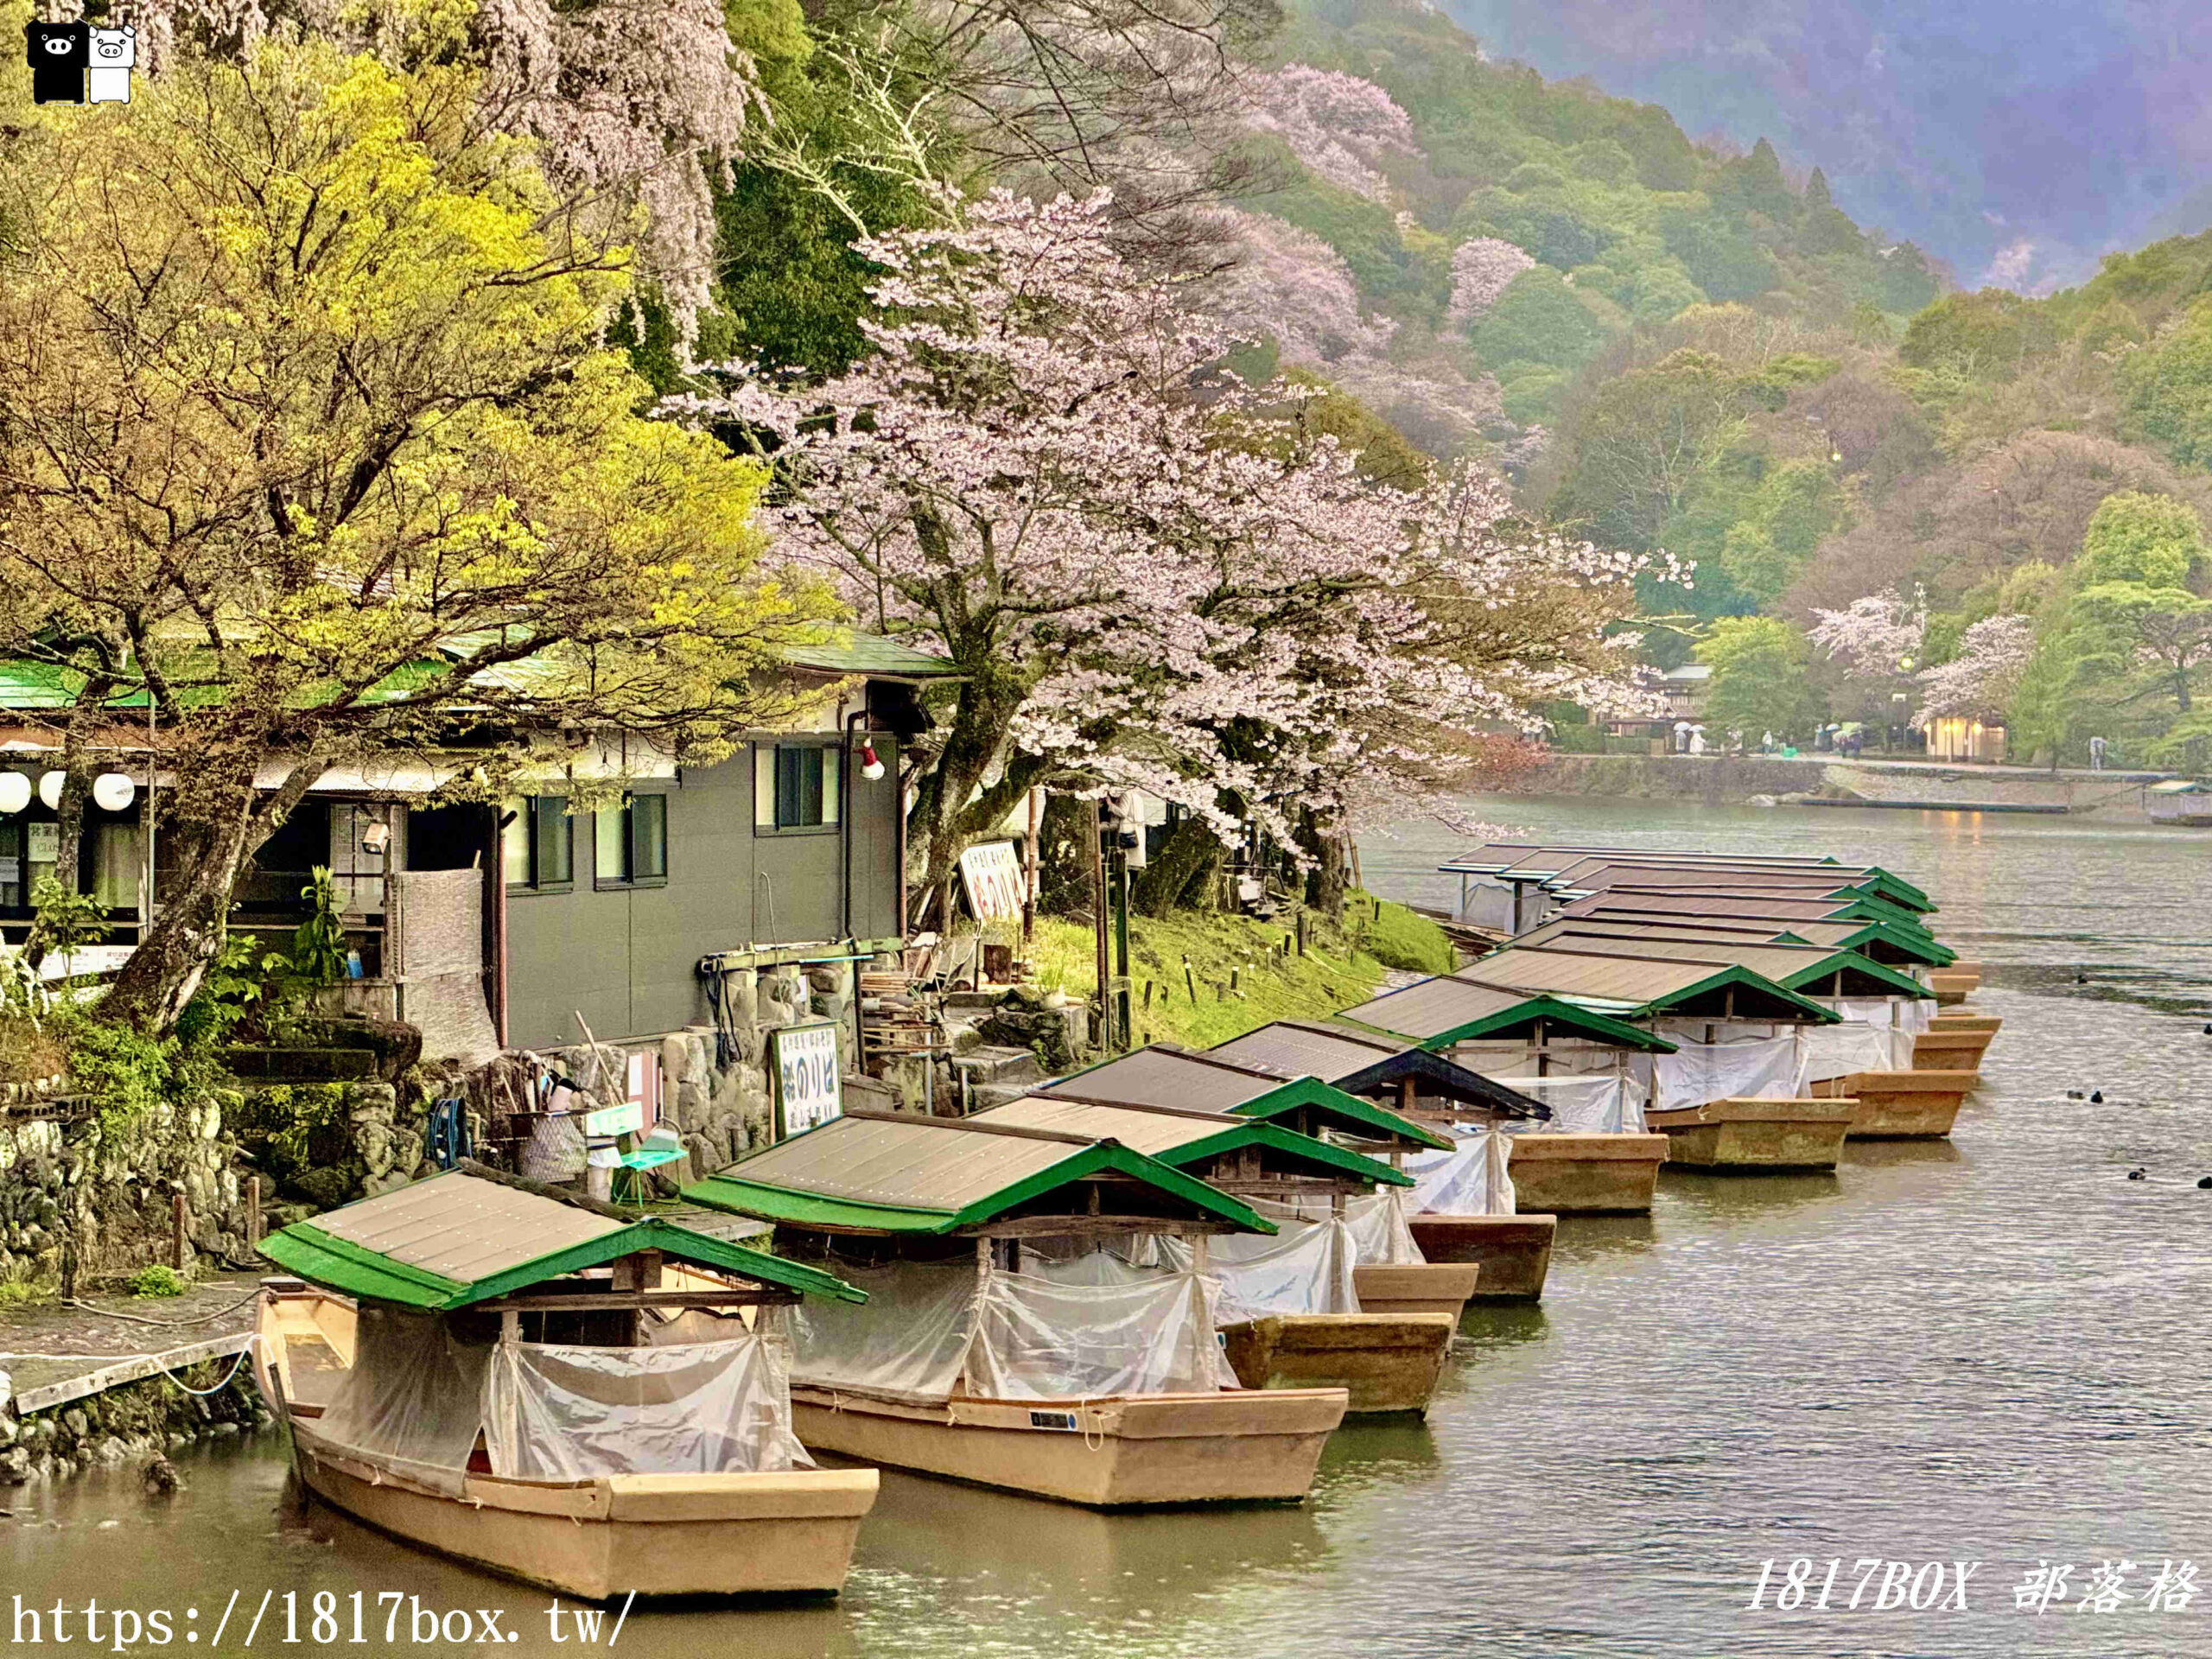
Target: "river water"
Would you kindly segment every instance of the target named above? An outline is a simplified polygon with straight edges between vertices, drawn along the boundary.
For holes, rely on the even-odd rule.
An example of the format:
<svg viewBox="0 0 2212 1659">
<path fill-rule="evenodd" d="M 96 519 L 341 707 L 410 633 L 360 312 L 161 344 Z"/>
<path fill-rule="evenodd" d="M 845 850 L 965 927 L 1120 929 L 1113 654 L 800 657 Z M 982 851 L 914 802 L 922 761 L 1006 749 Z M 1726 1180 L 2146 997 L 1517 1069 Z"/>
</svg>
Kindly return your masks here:
<svg viewBox="0 0 2212 1659">
<path fill-rule="evenodd" d="M 1247 1659 L 1446 1655 L 2212 1654 L 2212 837 L 2033 817 L 1514 800 L 1485 810 L 1541 840 L 1836 855 L 1887 865 L 1934 893 L 1945 940 L 1988 964 L 1977 1004 L 2007 1021 L 1950 1142 L 1853 1147 L 1834 1178 L 1732 1179 L 1666 1174 L 1649 1219 L 1564 1224 L 1541 1308 L 1469 1315 L 1446 1388 L 1425 1427 L 1346 1430 L 1333 1437 L 1313 1501 L 1303 1510 L 1114 1517 L 887 1474 L 842 1599 L 766 1610 L 632 1612 L 619 1645 L 641 1655 L 1053 1655 L 1055 1659 Z M 245 1612 L 278 1592 L 256 1647 L 280 1645 L 283 1592 L 298 1592 L 298 1651 L 381 1651 L 380 1618 L 363 1646 L 313 1639 L 313 1595 L 403 1591 L 435 1609 L 494 1609 L 522 1651 L 551 1653 L 546 1597 L 423 1555 L 290 1497 L 280 1435 L 182 1453 L 186 1493 L 149 1500 L 126 1471 L 19 1492 L 1 1529 L 0 1639 L 16 1605 L 170 1607 L 174 1630 L 208 1630 L 233 1589 Z M 1437 830 L 1363 842 L 1367 884 L 1393 897 L 1449 904 L 1457 883 L 1433 870 L 1462 843 Z M 1967 1580 L 1967 1610 L 1873 1611 L 1884 1568 L 1846 1611 L 1864 1560 L 1982 1563 Z M 1771 1607 L 1791 1559 L 1843 1562 L 1826 1613 Z M 2205 1592 L 2180 1610 L 2152 1610 L 2140 1598 L 2168 1561 L 2197 1567 Z M 2016 1589 L 2038 1565 L 2069 1565 L 2065 1597 L 2040 1613 L 2016 1607 Z M 2110 1612 L 2077 1605 L 2100 1563 L 2128 1561 L 2127 1602 Z M 1767 1560 L 1777 1561 L 1764 1610 L 1747 1608 Z"/>
</svg>

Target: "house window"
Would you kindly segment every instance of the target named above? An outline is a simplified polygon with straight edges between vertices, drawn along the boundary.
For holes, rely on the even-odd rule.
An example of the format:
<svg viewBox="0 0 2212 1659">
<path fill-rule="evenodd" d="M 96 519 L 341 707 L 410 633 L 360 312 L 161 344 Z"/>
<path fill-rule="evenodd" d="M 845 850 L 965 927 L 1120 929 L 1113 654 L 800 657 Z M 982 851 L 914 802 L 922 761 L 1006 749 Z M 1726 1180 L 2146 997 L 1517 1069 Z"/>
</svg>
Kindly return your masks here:
<svg viewBox="0 0 2212 1659">
<path fill-rule="evenodd" d="M 841 772 L 838 752 L 833 746 L 817 743 L 762 744 L 755 747 L 755 828 L 760 834 L 804 833 L 834 830 L 839 823 Z"/>
<path fill-rule="evenodd" d="M 594 815 L 594 885 L 600 888 L 664 884 L 667 876 L 666 796 L 658 794 L 628 796 L 620 806 L 601 809 Z"/>
<path fill-rule="evenodd" d="M 573 880 L 572 823 L 566 810 L 565 797 L 536 796 L 510 799 L 502 805 L 502 846 L 505 882 L 510 891 L 566 891 Z"/>
</svg>

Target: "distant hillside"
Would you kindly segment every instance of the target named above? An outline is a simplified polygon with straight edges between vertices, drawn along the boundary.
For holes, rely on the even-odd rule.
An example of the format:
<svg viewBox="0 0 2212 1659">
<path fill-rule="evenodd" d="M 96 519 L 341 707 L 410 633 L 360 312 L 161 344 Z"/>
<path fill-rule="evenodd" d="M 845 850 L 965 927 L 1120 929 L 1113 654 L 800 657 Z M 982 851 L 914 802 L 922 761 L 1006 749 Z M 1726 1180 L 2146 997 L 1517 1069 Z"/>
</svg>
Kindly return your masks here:
<svg viewBox="0 0 2212 1659">
<path fill-rule="evenodd" d="M 1376 0 L 1297 8 L 1268 50 L 1249 126 L 1282 187 L 1238 203 L 1250 256 L 1235 281 L 1236 310 L 1274 340 L 1282 359 L 1312 365 L 1357 393 L 1433 454 L 1488 448 L 1516 471 L 1535 454 L 1531 429 L 1555 421 L 1576 373 L 1631 332 L 1702 303 L 1746 303 L 1770 315 L 1901 323 L 1938 296 L 1938 278 L 1918 250 L 1872 238 L 1830 202 L 1819 174 L 1793 188 L 1768 144 L 1733 157 L 1694 145 L 1665 111 L 1485 61 L 1476 42 L 1436 11 Z"/>
</svg>

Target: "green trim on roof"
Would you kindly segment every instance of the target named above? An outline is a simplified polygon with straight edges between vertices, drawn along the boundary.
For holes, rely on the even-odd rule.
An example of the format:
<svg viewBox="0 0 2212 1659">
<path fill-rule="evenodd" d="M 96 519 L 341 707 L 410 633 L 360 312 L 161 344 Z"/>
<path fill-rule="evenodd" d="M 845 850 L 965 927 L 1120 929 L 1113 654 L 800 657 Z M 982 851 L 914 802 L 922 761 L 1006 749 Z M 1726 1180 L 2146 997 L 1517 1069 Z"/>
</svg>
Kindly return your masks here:
<svg viewBox="0 0 2212 1659">
<path fill-rule="evenodd" d="M 1630 1018 L 1656 1018 L 1668 1014 L 1676 1004 L 1711 990 L 1725 988 L 1731 984 L 1743 984 L 1756 989 L 1777 994 L 1807 1014 L 1815 1024 L 1840 1023 L 1841 1015 L 1752 969 L 1737 965 L 1724 965 L 1711 976 L 1636 1007 Z"/>
<path fill-rule="evenodd" d="M 466 1284 L 397 1261 L 322 1231 L 308 1222 L 290 1224 L 264 1240 L 258 1249 L 264 1256 L 302 1279 L 361 1298 L 429 1310 L 442 1309 L 470 1287 Z"/>
<path fill-rule="evenodd" d="M 1399 1114 L 1311 1076 L 1294 1080 L 1230 1109 L 1233 1116 L 1270 1120 L 1308 1107 L 1338 1121 L 1336 1126 L 1347 1133 L 1375 1135 L 1386 1139 L 1409 1140 L 1429 1149 L 1451 1150 L 1455 1142 Z"/>
<path fill-rule="evenodd" d="M 778 653 L 781 659 L 794 666 L 841 673 L 915 678 L 957 677 L 960 671 L 950 661 L 881 636 L 842 630 L 839 638 L 785 646 Z"/>
<path fill-rule="evenodd" d="M 864 1302 L 866 1294 L 831 1274 L 702 1234 L 655 1216 L 473 1282 L 454 1281 L 336 1237 L 309 1223 L 295 1224 L 263 1242 L 262 1254 L 302 1278 L 359 1297 L 439 1312 L 461 1308 L 649 1249 L 673 1259 L 729 1272 L 765 1284 L 849 1302 Z"/>
<path fill-rule="evenodd" d="M 1898 995 L 1921 998 L 1933 997 L 1934 993 L 1904 973 L 1876 962 L 1853 950 L 1840 948 L 1819 963 L 1810 965 L 1774 982 L 1790 992 L 1840 971 L 1860 971 L 1895 988 Z"/>
<path fill-rule="evenodd" d="M 1171 1149 L 1151 1155 L 1175 1168 L 1252 1146 L 1267 1147 L 1290 1157 L 1323 1165 L 1345 1175 L 1381 1185 L 1412 1186 L 1416 1184 L 1414 1177 L 1361 1154 L 1262 1121 L 1242 1124 Z"/>
<path fill-rule="evenodd" d="M 1160 1160 L 1108 1140 L 1081 1147 L 1046 1168 L 984 1196 L 957 1211 L 882 1205 L 746 1179 L 742 1175 L 721 1171 L 683 1190 L 686 1199 L 710 1208 L 804 1226 L 812 1222 L 875 1232 L 940 1235 L 987 1223 L 1041 1196 L 1097 1173 L 1109 1172 L 1131 1176 L 1243 1230 L 1274 1235 L 1278 1230 L 1246 1205 Z"/>
<path fill-rule="evenodd" d="M 1579 1029 L 1609 1044 L 1654 1053 L 1676 1052 L 1675 1044 L 1610 1015 L 1541 993 L 1490 1015 L 1449 1028 L 1429 1038 L 1417 1038 L 1338 1015 L 1334 1021 L 1413 1043 L 1432 1052 L 1440 1052 L 1460 1042 L 1478 1040 L 1496 1031 L 1534 1019 L 1554 1020 Z"/>
</svg>

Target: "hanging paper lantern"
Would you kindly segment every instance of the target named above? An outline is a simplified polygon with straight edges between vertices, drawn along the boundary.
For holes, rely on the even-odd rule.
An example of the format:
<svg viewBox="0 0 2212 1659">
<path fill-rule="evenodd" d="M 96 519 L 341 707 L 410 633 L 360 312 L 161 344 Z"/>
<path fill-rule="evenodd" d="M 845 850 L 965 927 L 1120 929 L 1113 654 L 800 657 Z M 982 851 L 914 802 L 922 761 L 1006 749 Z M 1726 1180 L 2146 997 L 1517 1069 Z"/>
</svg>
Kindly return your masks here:
<svg viewBox="0 0 2212 1659">
<path fill-rule="evenodd" d="M 38 787 L 39 798 L 48 809 L 58 809 L 66 778 L 61 771 L 48 771 L 41 776 Z"/>
<path fill-rule="evenodd" d="M 104 810 L 119 812 L 128 808 L 135 798 L 136 786 L 134 780 L 125 774 L 111 772 L 100 774 L 93 782 L 91 793 L 95 804 Z"/>
<path fill-rule="evenodd" d="M 12 815 L 23 810 L 29 804 L 34 791 L 30 779 L 21 772 L 0 772 L 0 815 Z"/>
</svg>

